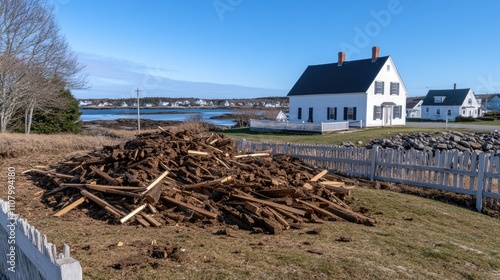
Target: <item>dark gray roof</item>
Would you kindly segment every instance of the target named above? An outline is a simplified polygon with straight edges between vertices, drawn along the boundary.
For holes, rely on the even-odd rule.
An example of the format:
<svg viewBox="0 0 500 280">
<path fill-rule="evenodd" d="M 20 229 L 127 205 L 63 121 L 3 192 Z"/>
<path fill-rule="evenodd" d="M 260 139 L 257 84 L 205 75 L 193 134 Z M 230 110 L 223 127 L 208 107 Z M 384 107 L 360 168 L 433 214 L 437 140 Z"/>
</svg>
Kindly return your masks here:
<svg viewBox="0 0 500 280">
<path fill-rule="evenodd" d="M 422 106 L 430 106 L 434 105 L 443 106 L 449 105 L 454 106 L 458 106 L 463 104 L 465 99 L 467 95 L 471 88 L 467 88 L 463 89 L 435 90 L 430 90 L 424 99 Z M 444 102 L 439 103 L 434 103 L 434 96 L 445 96 Z"/>
<path fill-rule="evenodd" d="M 367 59 L 352 61 L 346 61 L 340 66 L 336 63 L 308 66 L 304 72 L 289 92 L 287 96 L 318 94 L 352 93 L 359 92 L 366 92 L 383 66 L 390 56 L 380 57 L 373 63 L 371 59 Z"/>
</svg>

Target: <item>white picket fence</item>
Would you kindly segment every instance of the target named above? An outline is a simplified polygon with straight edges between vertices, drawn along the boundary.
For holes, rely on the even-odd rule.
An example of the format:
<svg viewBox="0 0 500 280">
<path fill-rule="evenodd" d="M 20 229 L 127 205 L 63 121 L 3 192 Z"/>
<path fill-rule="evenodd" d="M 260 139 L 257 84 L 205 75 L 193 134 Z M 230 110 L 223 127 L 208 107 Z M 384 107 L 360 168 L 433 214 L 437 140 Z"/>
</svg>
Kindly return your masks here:
<svg viewBox="0 0 500 280">
<path fill-rule="evenodd" d="M 264 120 L 260 120 L 250 119 L 250 130 L 253 131 L 299 131 L 315 133 L 323 133 L 335 131 L 345 130 L 349 130 L 349 122 L 341 122 L 311 123 L 307 122 L 303 123 L 295 123 L 278 121 Z"/>
<path fill-rule="evenodd" d="M 66 280 L 78 280 L 83 278 L 82 269 L 79 262 L 70 257 L 70 247 L 65 244 L 62 253 L 57 253 L 55 245 L 48 242 L 46 236 L 42 234 L 25 220 L 10 212 L 10 208 L 9 203 L 0 199 L 0 279 L 18 279 L 23 280 L 27 279 L 34 280 L 42 279 L 53 280 L 63 279 Z"/>
<path fill-rule="evenodd" d="M 429 188 L 431 188 L 476 196 L 476 207 L 478 211 L 482 211 L 483 199 L 488 197 L 500 199 L 500 156 L 485 153 L 450 151 L 442 150 L 427 151 L 396 149 L 383 149 L 376 147 L 372 149 L 360 148 L 346 148 L 328 145 L 309 145 L 285 143 L 277 143 L 255 142 L 243 140 L 238 140 L 235 145 L 238 150 L 251 152 L 271 149 L 274 154 L 284 154 L 303 159 L 306 163 L 323 168 L 349 176 L 402 183 Z"/>
</svg>

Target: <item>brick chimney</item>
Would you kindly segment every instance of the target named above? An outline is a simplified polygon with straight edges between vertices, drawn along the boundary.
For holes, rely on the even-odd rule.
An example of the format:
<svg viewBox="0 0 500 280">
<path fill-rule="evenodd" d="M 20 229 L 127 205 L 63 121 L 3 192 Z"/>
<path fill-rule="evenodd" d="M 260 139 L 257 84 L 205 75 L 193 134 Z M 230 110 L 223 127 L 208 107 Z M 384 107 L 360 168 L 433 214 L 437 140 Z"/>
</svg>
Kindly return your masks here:
<svg viewBox="0 0 500 280">
<path fill-rule="evenodd" d="M 339 52 L 338 55 L 338 66 L 342 66 L 342 65 L 345 61 L 345 52 Z"/>
<path fill-rule="evenodd" d="M 372 62 L 374 62 L 378 59 L 379 55 L 380 48 L 378 46 L 374 46 L 372 49 Z"/>
</svg>

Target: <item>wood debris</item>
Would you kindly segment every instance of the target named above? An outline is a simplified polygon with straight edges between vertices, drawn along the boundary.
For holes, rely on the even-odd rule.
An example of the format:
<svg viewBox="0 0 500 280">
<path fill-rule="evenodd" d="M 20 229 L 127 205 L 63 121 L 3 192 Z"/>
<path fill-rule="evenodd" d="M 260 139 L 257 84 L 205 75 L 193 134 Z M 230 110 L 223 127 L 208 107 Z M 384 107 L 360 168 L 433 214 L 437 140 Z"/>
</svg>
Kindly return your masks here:
<svg viewBox="0 0 500 280">
<path fill-rule="evenodd" d="M 352 210 L 343 200 L 357 181 L 332 174 L 306 165 L 298 159 L 283 155 L 275 155 L 265 152 L 243 154 L 235 150 L 233 140 L 223 135 L 198 136 L 187 131 L 175 133 L 163 129 L 155 133 L 143 134 L 132 140 L 113 146 L 108 146 L 85 155 L 80 155 L 47 168 L 48 170 L 35 169 L 29 170 L 33 179 L 46 189 L 43 200 L 58 211 L 55 216 L 60 217 L 76 207 L 87 207 L 90 216 L 114 220 L 117 224 L 128 223 L 147 227 L 183 223 L 218 224 L 222 223 L 236 225 L 242 229 L 276 234 L 291 228 L 300 228 L 301 223 L 331 220 L 343 220 L 370 225 L 376 224 L 373 219 Z"/>
</svg>

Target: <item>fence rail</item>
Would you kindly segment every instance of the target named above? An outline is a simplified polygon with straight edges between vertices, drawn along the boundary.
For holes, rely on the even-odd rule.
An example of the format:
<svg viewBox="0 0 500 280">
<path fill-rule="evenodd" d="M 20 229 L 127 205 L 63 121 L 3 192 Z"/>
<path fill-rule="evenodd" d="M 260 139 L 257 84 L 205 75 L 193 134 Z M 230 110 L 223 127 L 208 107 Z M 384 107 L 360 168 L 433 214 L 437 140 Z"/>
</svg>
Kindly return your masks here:
<svg viewBox="0 0 500 280">
<path fill-rule="evenodd" d="M 261 130 L 270 131 L 298 131 L 318 133 L 323 133 L 332 131 L 349 130 L 349 122 L 337 122 L 317 123 L 319 124 L 311 123 L 294 123 L 278 121 L 262 120 L 258 120 L 250 119 L 250 130 L 255 131 L 263 131 Z"/>
<path fill-rule="evenodd" d="M 70 257 L 70 247 L 65 244 L 62 252 L 58 254 L 55 245 L 48 242 L 46 236 L 42 234 L 25 220 L 10 211 L 10 204 L 0 198 L 0 279 L 54 279 L 75 280 L 82 279 L 82 269 L 79 262 Z"/>
<path fill-rule="evenodd" d="M 485 153 L 450 151 L 427 151 L 396 149 L 382 149 L 376 147 L 372 149 L 360 148 L 346 148 L 328 145 L 309 145 L 285 143 L 275 143 L 255 142 L 243 140 L 238 140 L 236 144 L 237 149 L 251 151 L 271 149 L 273 153 L 284 154 L 303 159 L 307 163 L 334 171 L 349 176 L 403 183 L 429 188 L 437 189 L 476 196 L 476 207 L 478 211 L 482 211 L 483 199 L 488 197 L 500 199 L 500 156 Z"/>
</svg>

